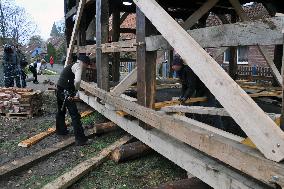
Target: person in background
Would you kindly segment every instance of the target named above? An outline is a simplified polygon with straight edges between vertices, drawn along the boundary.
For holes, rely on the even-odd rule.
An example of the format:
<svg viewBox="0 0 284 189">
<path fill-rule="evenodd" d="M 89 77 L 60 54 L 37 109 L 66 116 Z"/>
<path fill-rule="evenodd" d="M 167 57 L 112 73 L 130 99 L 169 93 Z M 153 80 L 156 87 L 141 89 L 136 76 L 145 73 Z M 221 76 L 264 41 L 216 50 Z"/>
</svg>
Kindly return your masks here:
<svg viewBox="0 0 284 189">
<path fill-rule="evenodd" d="M 26 82 L 27 74 L 25 73 L 25 69 L 28 64 L 28 63 L 25 56 L 20 49 L 18 45 L 16 45 L 17 59 L 19 63 L 18 63 L 20 66 L 20 72 L 21 82 L 22 88 L 25 88 L 27 86 Z"/>
<path fill-rule="evenodd" d="M 50 61 L 49 61 L 52 68 L 53 68 L 54 60 L 53 56 L 50 56 Z"/>
<path fill-rule="evenodd" d="M 41 62 L 41 66 L 40 70 L 44 70 L 47 69 L 47 63 L 44 58 L 43 60 L 42 58 Z"/>
<path fill-rule="evenodd" d="M 78 111 L 76 104 L 73 99 L 80 87 L 80 85 L 82 74 L 86 67 L 90 64 L 90 60 L 88 56 L 84 55 L 80 55 L 75 63 L 74 62 L 66 66 L 61 73 L 57 85 L 57 103 L 58 109 L 56 117 L 56 131 L 57 135 L 67 135 L 68 133 L 67 126 L 66 128 L 65 121 L 66 110 L 67 108 L 72 120 L 72 125 L 74 129 L 75 139 L 76 145 L 80 145 L 79 146 L 87 144 L 88 140 L 84 133 L 83 127 L 80 119 L 81 117 Z"/>
<path fill-rule="evenodd" d="M 207 97 L 207 102 L 199 105 L 210 107 L 217 107 L 218 103 L 214 96 L 199 78 L 188 65 L 185 65 L 183 60 L 182 59 L 179 55 L 175 55 L 174 57 L 172 69 L 177 72 L 177 74 L 180 79 L 182 84 L 182 88 L 181 93 L 179 100 L 183 103 L 184 103 L 195 94 L 196 97 Z M 220 116 L 212 116 L 212 119 L 208 121 L 215 127 L 220 129 L 224 129 L 223 126 L 222 121 Z"/>
<path fill-rule="evenodd" d="M 6 44 L 4 47 L 3 64 L 4 75 L 4 79 L 5 87 L 14 87 L 16 80 L 16 87 L 21 88 L 20 76 L 20 72 L 19 65 L 17 59 L 17 54 L 15 48 L 15 47 Z"/>
<path fill-rule="evenodd" d="M 29 69 L 33 75 L 34 79 L 33 83 L 35 84 L 39 84 L 38 80 L 37 79 L 37 61 L 34 62 L 33 62 L 29 65 Z"/>
</svg>

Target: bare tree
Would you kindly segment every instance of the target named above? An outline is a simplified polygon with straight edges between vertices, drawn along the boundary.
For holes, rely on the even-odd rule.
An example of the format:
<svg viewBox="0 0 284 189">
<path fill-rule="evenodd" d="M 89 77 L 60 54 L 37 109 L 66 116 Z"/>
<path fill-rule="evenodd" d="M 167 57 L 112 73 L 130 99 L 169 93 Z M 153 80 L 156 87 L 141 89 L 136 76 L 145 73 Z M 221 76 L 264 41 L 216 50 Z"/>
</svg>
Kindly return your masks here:
<svg viewBox="0 0 284 189">
<path fill-rule="evenodd" d="M 0 0 L 0 31 L 2 41 L 6 42 L 10 41 L 14 43 L 26 43 L 30 38 L 33 35 L 37 32 L 37 26 L 32 20 L 30 15 L 26 12 L 24 8 L 17 5 L 16 4 L 14 0 Z"/>
</svg>

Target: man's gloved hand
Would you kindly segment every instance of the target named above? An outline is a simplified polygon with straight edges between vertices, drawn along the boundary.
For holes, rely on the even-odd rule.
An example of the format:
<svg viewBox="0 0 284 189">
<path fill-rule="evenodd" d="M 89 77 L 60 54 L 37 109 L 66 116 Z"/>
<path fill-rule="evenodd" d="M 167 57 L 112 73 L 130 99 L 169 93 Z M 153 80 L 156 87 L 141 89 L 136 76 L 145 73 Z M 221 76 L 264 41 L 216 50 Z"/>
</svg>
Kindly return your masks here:
<svg viewBox="0 0 284 189">
<path fill-rule="evenodd" d="M 182 96 L 179 98 L 179 100 L 182 104 L 183 103 L 188 99 Z"/>
</svg>

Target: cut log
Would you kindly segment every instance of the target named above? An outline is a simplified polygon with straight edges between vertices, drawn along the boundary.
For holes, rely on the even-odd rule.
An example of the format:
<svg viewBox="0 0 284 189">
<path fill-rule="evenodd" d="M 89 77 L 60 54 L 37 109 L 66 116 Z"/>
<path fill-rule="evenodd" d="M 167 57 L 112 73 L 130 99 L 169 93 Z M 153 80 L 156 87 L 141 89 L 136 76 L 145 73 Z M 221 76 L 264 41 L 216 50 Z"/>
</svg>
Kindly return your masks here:
<svg viewBox="0 0 284 189">
<path fill-rule="evenodd" d="M 199 179 L 195 177 L 187 179 L 186 179 L 170 182 L 163 184 L 157 187 L 148 188 L 151 189 L 211 189 L 212 187 L 203 182 Z"/>
<path fill-rule="evenodd" d="M 150 153 L 152 150 L 151 148 L 140 141 L 139 141 L 127 144 L 115 149 L 112 154 L 111 158 L 116 162 L 122 162 L 130 159 L 134 159 L 136 158 Z"/>
<path fill-rule="evenodd" d="M 115 123 L 111 122 L 108 122 L 104 123 L 96 124 L 94 128 L 94 133 L 97 135 L 108 133 L 114 131 L 115 131 L 119 128 Z"/>
<path fill-rule="evenodd" d="M 126 143 L 133 138 L 130 136 L 124 136 L 119 140 L 114 143 L 108 147 L 104 149 L 97 155 L 83 162 L 82 162 L 75 167 L 73 169 L 59 177 L 53 181 L 44 186 L 43 189 L 64 189 L 69 187 L 83 176 L 102 163 L 107 160 L 107 158 L 112 151 L 116 148 Z"/>
</svg>

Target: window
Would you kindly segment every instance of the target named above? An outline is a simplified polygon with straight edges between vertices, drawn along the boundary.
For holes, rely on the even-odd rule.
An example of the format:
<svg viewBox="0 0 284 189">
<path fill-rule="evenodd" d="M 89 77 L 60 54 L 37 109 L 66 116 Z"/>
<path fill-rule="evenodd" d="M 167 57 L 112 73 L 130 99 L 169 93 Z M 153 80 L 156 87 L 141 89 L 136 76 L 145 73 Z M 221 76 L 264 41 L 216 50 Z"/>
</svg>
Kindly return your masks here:
<svg viewBox="0 0 284 189">
<path fill-rule="evenodd" d="M 248 54 L 249 48 L 246 46 L 239 46 L 237 50 L 237 58 L 238 62 L 236 63 L 241 64 L 248 64 Z M 231 56 L 230 49 L 229 49 L 224 52 L 224 61 L 222 62 L 227 63 L 229 63 L 229 61 L 231 58 Z"/>
</svg>

